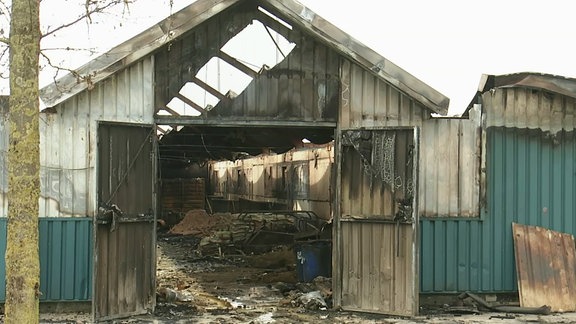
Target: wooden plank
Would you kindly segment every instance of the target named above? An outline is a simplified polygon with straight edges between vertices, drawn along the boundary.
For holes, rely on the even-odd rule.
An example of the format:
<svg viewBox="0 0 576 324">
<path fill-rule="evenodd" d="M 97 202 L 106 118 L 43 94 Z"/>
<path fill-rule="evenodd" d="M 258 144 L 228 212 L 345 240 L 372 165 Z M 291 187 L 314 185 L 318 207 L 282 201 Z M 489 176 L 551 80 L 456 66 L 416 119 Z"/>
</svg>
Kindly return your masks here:
<svg viewBox="0 0 576 324">
<path fill-rule="evenodd" d="M 542 227 L 524 225 L 513 222 L 512 226 L 515 250 L 515 256 L 520 302 L 521 307 L 539 307 L 545 305 L 550 306 L 553 312 L 568 312 L 576 310 L 576 252 L 574 236 L 570 234 L 553 231 Z"/>
</svg>

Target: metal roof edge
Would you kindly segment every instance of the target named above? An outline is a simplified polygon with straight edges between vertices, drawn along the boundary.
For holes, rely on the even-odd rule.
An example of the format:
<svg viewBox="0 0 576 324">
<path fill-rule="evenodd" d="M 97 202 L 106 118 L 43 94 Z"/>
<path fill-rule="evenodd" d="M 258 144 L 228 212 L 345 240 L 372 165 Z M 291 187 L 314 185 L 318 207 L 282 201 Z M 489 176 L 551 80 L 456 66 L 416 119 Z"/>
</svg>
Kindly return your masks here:
<svg viewBox="0 0 576 324">
<path fill-rule="evenodd" d="M 93 85 L 142 58 L 201 23 L 241 0 L 199 0 L 173 14 L 126 41 L 114 47 L 110 50 L 76 69 L 76 74 L 68 73 L 54 82 L 40 89 L 40 98 L 47 107 L 52 107 L 70 98 Z"/>
<path fill-rule="evenodd" d="M 549 91 L 555 93 L 576 99 L 576 79 L 558 75 L 535 72 L 520 72 L 511 74 L 495 75 L 482 74 L 477 91 L 463 114 L 467 114 L 468 112 L 477 101 L 478 96 L 492 89 L 499 88 L 507 88 L 518 87 Z"/>
</svg>

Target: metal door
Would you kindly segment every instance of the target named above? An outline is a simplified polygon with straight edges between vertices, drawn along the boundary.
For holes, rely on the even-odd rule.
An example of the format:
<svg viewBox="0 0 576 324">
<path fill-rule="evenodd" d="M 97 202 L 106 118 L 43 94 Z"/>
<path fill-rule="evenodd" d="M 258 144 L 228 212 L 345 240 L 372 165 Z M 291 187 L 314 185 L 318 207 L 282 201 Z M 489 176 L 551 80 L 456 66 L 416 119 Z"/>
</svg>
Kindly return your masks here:
<svg viewBox="0 0 576 324">
<path fill-rule="evenodd" d="M 416 128 L 397 128 L 395 129 L 361 129 L 343 130 L 339 132 L 337 150 L 337 175 L 335 221 L 335 237 L 333 259 L 334 299 L 335 305 L 347 310 L 361 311 L 408 316 L 417 315 L 419 286 L 418 281 L 418 243 L 417 189 L 418 133 Z"/>
<path fill-rule="evenodd" d="M 99 211 L 95 217 L 95 245 L 93 313 L 94 322 L 103 321 L 145 313 L 155 307 L 155 213 L 156 209 L 155 186 L 155 137 L 152 126 L 146 125 L 132 125 L 113 123 L 100 123 L 98 129 L 98 162 L 97 175 Z"/>
</svg>

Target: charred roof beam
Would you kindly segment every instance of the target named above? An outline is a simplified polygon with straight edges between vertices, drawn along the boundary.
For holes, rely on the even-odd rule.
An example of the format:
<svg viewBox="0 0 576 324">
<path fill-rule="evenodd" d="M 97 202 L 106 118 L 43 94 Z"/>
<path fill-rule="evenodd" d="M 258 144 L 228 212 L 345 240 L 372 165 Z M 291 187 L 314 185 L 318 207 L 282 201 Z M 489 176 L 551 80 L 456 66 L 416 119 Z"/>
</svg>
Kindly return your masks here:
<svg viewBox="0 0 576 324">
<path fill-rule="evenodd" d="M 196 103 L 187 97 L 179 93 L 178 93 L 174 96 L 184 102 L 186 104 L 202 114 L 206 114 L 206 110 Z"/>
<path fill-rule="evenodd" d="M 206 91 L 214 96 L 220 100 L 224 99 L 226 96 L 203 81 L 197 78 L 198 77 L 193 77 L 191 81 L 191 82 L 195 83 Z"/>
<path fill-rule="evenodd" d="M 211 119 L 201 118 L 197 116 L 171 116 L 155 115 L 155 123 L 161 125 L 169 125 L 176 124 L 181 126 L 200 125 L 215 127 L 243 127 L 247 126 L 254 127 L 305 127 L 328 128 L 336 128 L 336 121 L 313 121 L 281 120 L 272 120 L 268 119 L 264 120 L 260 120 L 252 118 L 240 118 L 236 117 Z"/>
<path fill-rule="evenodd" d="M 242 63 L 235 58 L 224 52 L 224 51 L 220 50 L 217 55 L 219 58 L 231 65 L 245 74 L 253 78 L 257 77 L 258 73 Z"/>
</svg>

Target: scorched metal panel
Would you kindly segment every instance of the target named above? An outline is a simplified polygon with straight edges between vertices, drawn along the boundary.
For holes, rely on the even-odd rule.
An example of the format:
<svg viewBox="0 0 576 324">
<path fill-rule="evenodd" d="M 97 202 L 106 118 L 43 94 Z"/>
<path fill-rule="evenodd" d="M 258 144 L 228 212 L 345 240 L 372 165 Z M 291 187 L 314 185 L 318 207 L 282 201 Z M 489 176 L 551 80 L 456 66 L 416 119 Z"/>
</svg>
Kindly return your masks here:
<svg viewBox="0 0 576 324">
<path fill-rule="evenodd" d="M 520 299 L 520 306 L 525 307 L 540 307 L 544 305 L 550 306 L 553 312 L 567 312 L 576 310 L 576 254 L 574 236 L 570 234 L 558 232 L 536 226 L 530 226 L 514 223 L 512 224 L 514 239 L 515 255 L 518 277 L 518 284 Z"/>
</svg>

